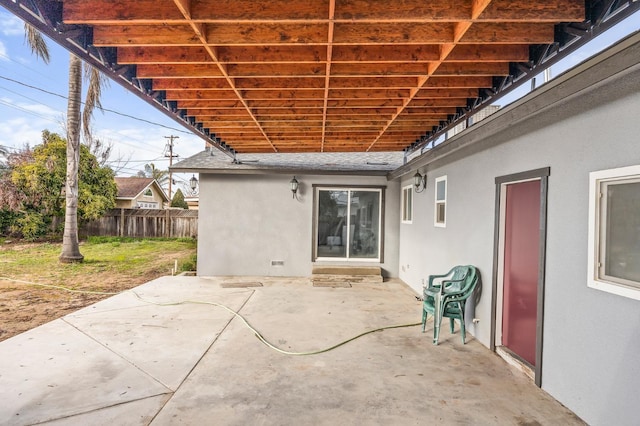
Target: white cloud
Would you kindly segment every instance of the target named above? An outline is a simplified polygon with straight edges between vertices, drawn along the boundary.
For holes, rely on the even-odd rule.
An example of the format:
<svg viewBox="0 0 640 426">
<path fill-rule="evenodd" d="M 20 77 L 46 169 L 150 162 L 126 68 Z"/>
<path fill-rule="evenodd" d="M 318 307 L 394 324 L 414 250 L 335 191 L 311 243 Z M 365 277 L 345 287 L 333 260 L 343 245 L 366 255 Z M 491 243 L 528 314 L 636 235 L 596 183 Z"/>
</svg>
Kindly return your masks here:
<svg viewBox="0 0 640 426">
<path fill-rule="evenodd" d="M 54 132 L 60 132 L 59 126 L 44 120 L 21 117 L 0 121 L 0 132 L 3 136 L 3 145 L 17 148 L 21 148 L 26 144 L 33 146 L 40 143 L 42 130 L 48 129 Z"/>
<path fill-rule="evenodd" d="M 24 22 L 15 16 L 8 12 L 0 12 L 0 31 L 3 35 L 8 36 L 24 36 Z"/>
<path fill-rule="evenodd" d="M 8 61 L 9 59 L 8 52 L 6 47 L 4 43 L 0 40 L 0 60 Z"/>
</svg>

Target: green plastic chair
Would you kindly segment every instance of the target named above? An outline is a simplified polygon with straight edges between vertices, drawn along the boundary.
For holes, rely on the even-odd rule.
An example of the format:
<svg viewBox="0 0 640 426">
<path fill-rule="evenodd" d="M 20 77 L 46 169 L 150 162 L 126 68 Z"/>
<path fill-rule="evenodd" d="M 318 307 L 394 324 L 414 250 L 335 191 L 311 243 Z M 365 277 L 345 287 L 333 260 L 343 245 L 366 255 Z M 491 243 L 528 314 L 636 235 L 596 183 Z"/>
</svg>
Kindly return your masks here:
<svg viewBox="0 0 640 426">
<path fill-rule="evenodd" d="M 462 341 L 465 345 L 466 332 L 464 315 L 466 301 L 473 293 L 476 287 L 478 280 L 478 276 L 477 269 L 473 266 L 467 265 L 465 266 L 457 266 L 451 269 L 447 274 L 441 275 L 433 275 L 429 276 L 428 286 L 424 288 L 424 296 L 422 320 L 422 331 L 425 331 L 426 322 L 429 314 L 433 315 L 434 319 L 434 333 L 433 344 L 438 345 L 439 334 L 442 317 L 448 317 L 450 320 L 450 330 L 453 335 L 454 331 L 454 320 L 458 319 L 460 323 Z"/>
</svg>

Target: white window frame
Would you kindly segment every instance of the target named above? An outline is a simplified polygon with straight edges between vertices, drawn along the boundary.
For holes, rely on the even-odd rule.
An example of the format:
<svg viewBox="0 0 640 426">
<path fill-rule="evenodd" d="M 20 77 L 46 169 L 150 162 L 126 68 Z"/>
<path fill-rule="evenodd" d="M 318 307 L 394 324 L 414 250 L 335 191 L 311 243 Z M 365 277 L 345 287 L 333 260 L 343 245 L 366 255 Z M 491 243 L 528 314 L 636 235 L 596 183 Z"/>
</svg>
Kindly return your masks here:
<svg viewBox="0 0 640 426">
<path fill-rule="evenodd" d="M 401 223 L 406 224 L 411 224 L 413 215 L 413 185 L 409 185 L 402 188 L 401 213 Z"/>
<path fill-rule="evenodd" d="M 633 179 L 640 179 L 640 165 L 590 172 L 589 178 L 588 257 L 588 287 L 637 300 L 640 300 L 640 283 L 633 285 L 626 285 L 618 279 L 614 281 L 606 276 L 601 267 L 601 260 L 604 255 L 601 250 L 604 246 L 601 236 L 603 210 L 606 206 L 606 193 L 601 192 L 611 183 L 620 183 Z"/>
<path fill-rule="evenodd" d="M 447 179 L 447 175 L 444 175 L 435 179 L 434 194 L 434 226 L 439 227 L 446 228 L 447 206 L 447 196 L 448 188 Z M 443 201 L 438 199 L 438 183 L 444 181 L 445 188 Z M 438 209 L 439 205 L 444 205 L 444 219 L 442 222 L 438 221 Z"/>
<path fill-rule="evenodd" d="M 383 233 L 384 225 L 385 194 L 384 187 L 354 186 L 329 186 L 319 185 L 314 188 L 314 199 L 313 240 L 313 262 L 344 262 L 383 263 L 384 243 L 384 237 Z M 366 191 L 377 193 L 379 198 L 378 227 L 378 257 L 374 258 L 361 258 L 349 256 L 349 251 L 348 246 L 345 252 L 345 257 L 323 257 L 318 255 L 318 247 L 317 234 L 319 210 L 319 191 L 345 191 L 349 192 Z M 351 197 L 349 194 L 347 205 L 347 217 L 351 218 Z M 350 242 L 350 237 L 351 225 L 347 226 L 347 234 L 345 240 Z"/>
</svg>

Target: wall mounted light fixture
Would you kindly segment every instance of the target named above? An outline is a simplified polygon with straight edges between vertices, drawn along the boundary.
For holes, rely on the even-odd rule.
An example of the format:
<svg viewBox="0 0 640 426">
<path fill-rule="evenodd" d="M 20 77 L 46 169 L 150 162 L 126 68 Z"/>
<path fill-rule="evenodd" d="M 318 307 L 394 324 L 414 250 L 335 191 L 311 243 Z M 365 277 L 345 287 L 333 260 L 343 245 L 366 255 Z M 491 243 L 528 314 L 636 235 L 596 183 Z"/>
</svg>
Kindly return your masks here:
<svg viewBox="0 0 640 426">
<path fill-rule="evenodd" d="M 299 183 L 295 176 L 294 176 L 289 183 L 293 198 L 297 198 L 297 193 L 299 185 Z"/>
<path fill-rule="evenodd" d="M 193 174 L 189 181 L 190 187 L 194 194 L 198 185 L 198 180 L 195 176 Z"/>
<path fill-rule="evenodd" d="M 416 171 L 416 173 L 414 176 L 414 188 L 416 193 L 418 193 L 423 192 L 426 187 L 426 180 L 427 178 L 426 173 L 422 176 L 419 171 Z"/>
</svg>

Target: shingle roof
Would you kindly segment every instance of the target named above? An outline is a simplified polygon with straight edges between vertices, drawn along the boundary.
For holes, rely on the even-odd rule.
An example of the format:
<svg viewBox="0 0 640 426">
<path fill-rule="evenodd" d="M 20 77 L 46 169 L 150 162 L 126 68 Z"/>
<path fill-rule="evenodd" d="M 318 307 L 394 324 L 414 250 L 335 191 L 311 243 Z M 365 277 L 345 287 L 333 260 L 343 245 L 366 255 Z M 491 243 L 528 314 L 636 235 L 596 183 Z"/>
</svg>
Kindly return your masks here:
<svg viewBox="0 0 640 426">
<path fill-rule="evenodd" d="M 137 196 L 154 182 L 154 178 L 132 177 L 115 177 L 115 180 L 118 190 L 117 198 L 132 199 Z"/>
<path fill-rule="evenodd" d="M 224 154 L 214 150 L 205 150 L 174 165 L 170 170 L 182 172 L 213 173 L 291 173 L 291 172 L 312 174 L 350 174 L 383 175 L 403 165 L 404 154 L 400 152 L 383 152 L 347 153 L 339 152 L 317 153 L 280 153 L 258 154 L 238 154 L 235 160 Z"/>
</svg>

